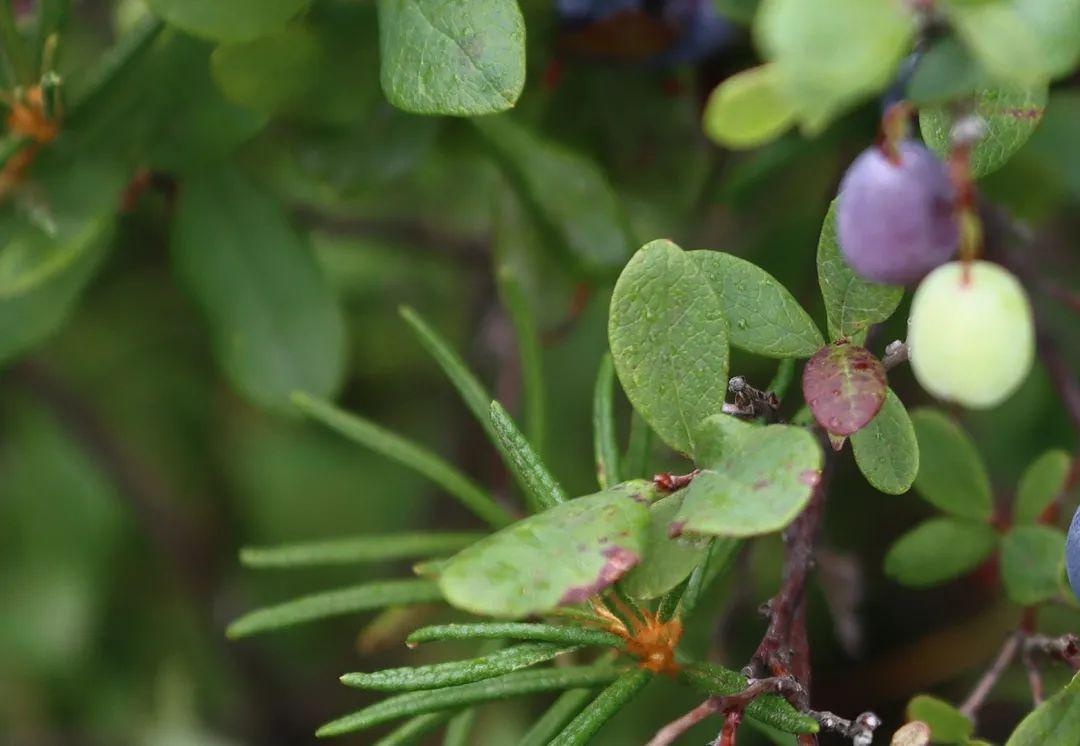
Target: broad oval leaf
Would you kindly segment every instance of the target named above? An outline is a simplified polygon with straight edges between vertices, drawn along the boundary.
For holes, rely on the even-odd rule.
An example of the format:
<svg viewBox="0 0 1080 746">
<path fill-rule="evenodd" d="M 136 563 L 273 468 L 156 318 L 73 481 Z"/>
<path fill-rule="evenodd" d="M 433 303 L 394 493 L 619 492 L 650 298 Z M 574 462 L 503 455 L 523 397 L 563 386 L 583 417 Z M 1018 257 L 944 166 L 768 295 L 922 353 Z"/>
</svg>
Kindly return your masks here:
<svg viewBox="0 0 1080 746">
<path fill-rule="evenodd" d="M 318 73 L 320 51 L 318 39 L 310 29 L 300 25 L 294 26 L 250 41 L 220 45 L 211 53 L 210 62 L 212 76 L 226 98 L 239 105 L 258 111 L 273 112 L 297 103 L 314 82 Z"/>
<path fill-rule="evenodd" d="M 548 139 L 518 123 L 510 116 L 475 118 L 473 124 L 537 226 L 544 241 L 554 252 L 561 253 L 588 275 L 609 277 L 626 262 L 633 244 L 625 215 L 607 178 L 597 165 L 586 157 Z"/>
<path fill-rule="evenodd" d="M 913 424 L 903 404 L 893 391 L 889 388 L 884 405 L 870 423 L 854 434 L 851 439 L 855 460 L 860 470 L 870 484 L 880 491 L 889 494 L 902 494 L 910 489 L 918 473 L 920 454 Z"/>
<path fill-rule="evenodd" d="M 945 8 L 957 33 L 986 70 L 996 78 L 1027 85 L 1043 83 L 1067 73 L 1075 66 L 1080 53 L 1080 35 L 1075 30 L 1080 27 L 1080 5 L 1073 0 L 1003 0 L 999 2 L 949 2 Z"/>
<path fill-rule="evenodd" d="M 190 34 L 218 41 L 247 41 L 283 28 L 309 5 L 310 0 L 146 0 L 151 10 L 170 24 Z"/>
<path fill-rule="evenodd" d="M 984 86 L 988 77 L 964 46 L 952 37 L 945 37 L 935 42 L 921 58 L 908 86 L 907 98 L 913 104 L 920 107 L 938 104 L 972 94 Z"/>
<path fill-rule="evenodd" d="M 1070 454 L 1061 450 L 1052 450 L 1044 453 L 1029 465 L 1022 476 L 1019 483 L 1013 517 L 1016 523 L 1031 523 L 1036 521 L 1065 487 L 1068 474 L 1072 461 Z"/>
<path fill-rule="evenodd" d="M 982 89 L 976 94 L 974 112 L 986 125 L 986 135 L 971 149 L 970 164 L 972 176 L 977 178 L 997 170 L 1026 142 L 1040 122 L 1046 104 L 1048 91 L 1045 84 L 1032 87 L 999 87 Z M 953 117 L 946 106 L 920 108 L 920 128 L 926 144 L 944 158 L 951 151 L 950 134 L 953 124 Z"/>
<path fill-rule="evenodd" d="M 701 537 L 670 537 L 669 527 L 682 506 L 686 491 L 680 491 L 655 502 L 650 508 L 651 520 L 643 560 L 622 579 L 620 586 L 633 598 L 648 599 L 657 598 L 673 588 L 688 577 L 693 570 L 707 556 L 709 549 L 709 540 Z"/>
<path fill-rule="evenodd" d="M 857 432 L 871 421 L 884 405 L 888 389 L 884 364 L 865 348 L 840 340 L 824 347 L 808 361 L 804 369 L 802 383 L 804 398 L 814 417 L 825 430 L 833 435 L 848 436 Z"/>
<path fill-rule="evenodd" d="M 690 532 L 711 535 L 739 537 L 769 533 L 784 528 L 802 511 L 821 477 L 823 454 L 818 441 L 804 428 L 785 425 L 758 426 L 742 422 L 730 415 L 715 415 L 701 424 L 701 437 L 721 442 L 722 458 L 698 474 L 687 489 L 683 504 L 671 527 L 674 533 Z"/>
<path fill-rule="evenodd" d="M 777 88 L 775 66 L 767 64 L 739 72 L 726 79 L 715 88 L 709 97 L 703 116 L 703 125 L 706 135 L 719 144 L 734 149 L 752 148 L 766 143 L 778 137 L 794 123 L 795 109 Z"/>
<path fill-rule="evenodd" d="M 500 617 L 520 617 L 552 610 L 560 605 L 581 603 L 618 580 L 640 561 L 645 548 L 649 511 L 646 503 L 653 489 L 649 482 L 637 481 L 623 484 L 602 492 L 572 500 L 518 522 L 466 548 L 442 565 L 438 584 L 448 603 L 471 612 Z"/>
<path fill-rule="evenodd" d="M 884 573 L 902 584 L 917 587 L 931 586 L 953 579 L 974 569 L 991 554 L 997 543 L 997 534 L 987 524 L 945 517 L 928 520 L 911 530 L 890 547 L 884 561 Z"/>
<path fill-rule="evenodd" d="M 901 6 L 891 0 L 820 0 L 812 4 L 797 0 L 764 0 L 755 18 L 754 29 L 757 44 L 766 58 L 776 65 L 783 95 L 794 104 L 804 129 L 812 133 L 820 131 L 837 112 L 847 105 L 888 85 L 907 46 L 913 29 L 911 18 Z"/>
<path fill-rule="evenodd" d="M 1033 32 L 1040 42 L 1041 61 L 1051 79 L 1064 75 L 1072 71 L 1080 60 L 1080 35 L 1077 31 L 1080 27 L 1080 3 L 1075 0 L 1014 0 L 1014 6 L 1021 19 Z"/>
<path fill-rule="evenodd" d="M 728 330 L 722 302 L 695 261 L 671 241 L 659 240 L 647 244 L 634 255 L 618 279 L 611 302 L 608 330 L 611 350 L 621 384 L 634 407 L 669 446 L 688 455 L 696 452 L 696 428 L 704 417 L 721 412 L 725 399 L 729 357 Z"/>
<path fill-rule="evenodd" d="M 1076 674 L 1064 689 L 1040 705 L 1023 720 L 1009 738 L 1005 746 L 1073 746 L 1080 741 L 1080 674 Z"/>
<path fill-rule="evenodd" d="M 911 414 L 920 452 L 919 468 L 914 487 L 922 497 L 940 509 L 957 516 L 980 520 L 989 520 L 993 511 L 991 486 L 984 464 L 969 437 L 958 425 L 939 411 L 922 407 Z"/>
<path fill-rule="evenodd" d="M 785 287 L 767 272 L 749 261 L 722 252 L 699 250 L 689 252 L 719 297 L 728 323 L 730 342 L 733 346 L 764 356 L 779 358 L 811 356 L 824 345 L 824 339 L 811 318 Z"/>
<path fill-rule="evenodd" d="M 87 156 L 74 161 L 68 158 L 46 158 L 39 160 L 34 170 L 34 190 L 22 195 L 23 205 L 17 205 L 14 200 L 0 201 L 0 300 L 9 300 L 30 292 L 62 273 L 109 230 L 114 221 L 125 179 L 123 168 L 99 158 Z"/>
<path fill-rule="evenodd" d="M 98 268 L 109 247 L 125 176 L 123 168 L 85 154 L 76 161 L 46 152 L 34 166 L 34 190 L 26 194 L 18 205 L 13 199 L 0 203 L 0 361 L 7 360 L 28 350 L 54 332 L 66 318 L 75 300 Z"/>
<path fill-rule="evenodd" d="M 495 113 L 511 108 L 520 96 L 525 81 L 525 24 L 516 0 L 378 0 L 382 87 L 388 99 L 394 106 L 413 113 L 470 116 Z"/>
<path fill-rule="evenodd" d="M 1003 582 L 1009 598 L 1019 604 L 1028 606 L 1043 602 L 1058 595 L 1065 559 L 1065 535 L 1057 528 L 1039 525 L 1016 526 L 1005 536 L 1002 543 L 1001 565 Z"/>
<path fill-rule="evenodd" d="M 341 309 L 318 268 L 308 246 L 283 217 L 281 207 L 238 172 L 224 169 L 192 176 L 184 181 L 172 241 L 172 258 L 179 277 L 210 322 L 217 358 L 236 389 L 258 405 L 280 408 L 288 406 L 290 393 L 301 390 L 318 397 L 333 394 L 341 380 L 345 359 L 345 335 Z"/>
<path fill-rule="evenodd" d="M 836 231 L 836 199 L 827 211 L 817 249 L 817 268 L 819 282 L 825 304 L 829 334 L 832 339 L 848 338 L 857 343 L 864 341 L 867 330 L 870 325 L 884 321 L 890 317 L 899 305 L 903 295 L 903 287 L 879 284 L 860 279 L 845 262 L 839 248 Z"/>
<path fill-rule="evenodd" d="M 974 733 L 974 723 L 950 703 L 929 695 L 918 695 L 909 701 L 906 712 L 907 719 L 921 721 L 927 724 L 931 730 L 935 742 L 948 743 L 965 743 Z"/>
<path fill-rule="evenodd" d="M 0 364 L 30 350 L 59 329 L 70 314 L 77 300 L 98 269 L 108 251 L 114 223 L 110 222 L 103 225 L 100 233 L 91 236 L 75 257 L 58 272 L 50 273 L 48 279 L 35 285 L 31 290 L 11 297 L 0 297 Z"/>
</svg>

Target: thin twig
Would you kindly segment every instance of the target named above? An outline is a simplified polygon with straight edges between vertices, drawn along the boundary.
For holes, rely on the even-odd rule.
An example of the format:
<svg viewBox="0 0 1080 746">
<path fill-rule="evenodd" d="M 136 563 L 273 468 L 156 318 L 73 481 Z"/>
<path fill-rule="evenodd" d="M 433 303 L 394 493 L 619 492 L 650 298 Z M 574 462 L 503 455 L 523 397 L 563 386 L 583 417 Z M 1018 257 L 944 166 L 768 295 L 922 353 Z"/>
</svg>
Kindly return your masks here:
<svg viewBox="0 0 1080 746">
<path fill-rule="evenodd" d="M 1009 635 L 991 666 L 983 675 L 967 698 L 959 708 L 962 713 L 970 719 L 974 720 L 976 714 L 1005 671 L 1019 652 L 1021 640 L 1021 633 L 1015 632 Z"/>
<path fill-rule="evenodd" d="M 668 746 L 688 730 L 712 715 L 719 713 L 725 715 L 724 730 L 715 743 L 724 744 L 724 734 L 731 728 L 737 728 L 743 713 L 748 706 L 759 697 L 768 694 L 780 695 L 790 699 L 802 692 L 802 687 L 793 677 L 785 676 L 753 680 L 740 692 L 730 695 L 710 697 L 692 710 L 664 727 L 648 742 L 647 746 Z"/>
</svg>

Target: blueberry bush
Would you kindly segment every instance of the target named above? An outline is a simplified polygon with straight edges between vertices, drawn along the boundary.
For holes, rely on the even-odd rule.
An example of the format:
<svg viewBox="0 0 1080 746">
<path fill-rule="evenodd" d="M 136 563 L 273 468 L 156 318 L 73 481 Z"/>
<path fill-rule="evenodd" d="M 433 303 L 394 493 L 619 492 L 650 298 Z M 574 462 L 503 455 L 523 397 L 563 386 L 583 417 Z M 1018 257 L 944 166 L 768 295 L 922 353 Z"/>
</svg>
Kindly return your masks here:
<svg viewBox="0 0 1080 746">
<path fill-rule="evenodd" d="M 643 743 L 1076 746 L 1080 728 L 1080 511 L 1066 532 L 1080 485 L 1080 219 L 1080 0 L 62 0 L 0 0 L 0 398 L 5 414 L 0 450 L 0 574 L 0 722 L 17 743 L 294 744 L 322 737 L 390 745 Z"/>
</svg>

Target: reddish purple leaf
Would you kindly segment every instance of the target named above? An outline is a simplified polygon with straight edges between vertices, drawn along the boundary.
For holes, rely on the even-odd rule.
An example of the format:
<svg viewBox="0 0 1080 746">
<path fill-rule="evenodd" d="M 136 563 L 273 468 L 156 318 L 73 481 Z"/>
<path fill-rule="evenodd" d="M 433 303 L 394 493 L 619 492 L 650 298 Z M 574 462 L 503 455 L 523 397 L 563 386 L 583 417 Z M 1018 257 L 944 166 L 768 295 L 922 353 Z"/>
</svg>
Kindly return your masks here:
<svg viewBox="0 0 1080 746">
<path fill-rule="evenodd" d="M 845 341 L 837 341 L 821 349 L 808 361 L 803 374 L 803 391 L 805 400 L 818 423 L 830 434 L 844 436 L 853 434 L 870 422 L 884 404 L 887 392 L 886 372 L 881 362 L 865 348 Z"/>
</svg>

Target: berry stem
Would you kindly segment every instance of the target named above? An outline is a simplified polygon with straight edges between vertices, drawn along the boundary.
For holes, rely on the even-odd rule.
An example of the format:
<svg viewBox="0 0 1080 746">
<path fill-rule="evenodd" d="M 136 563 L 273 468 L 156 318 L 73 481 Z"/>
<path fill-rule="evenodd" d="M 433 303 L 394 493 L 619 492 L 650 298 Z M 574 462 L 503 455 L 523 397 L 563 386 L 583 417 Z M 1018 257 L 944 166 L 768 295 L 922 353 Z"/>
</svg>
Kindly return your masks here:
<svg viewBox="0 0 1080 746">
<path fill-rule="evenodd" d="M 897 144 L 908 137 L 910 126 L 910 118 L 913 112 L 913 107 L 906 101 L 899 101 L 888 108 L 882 116 L 878 146 L 887 159 L 894 164 L 899 164 L 901 159 Z"/>
</svg>

